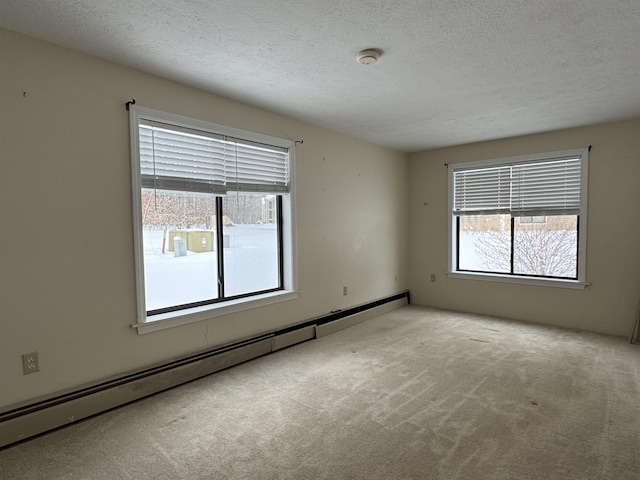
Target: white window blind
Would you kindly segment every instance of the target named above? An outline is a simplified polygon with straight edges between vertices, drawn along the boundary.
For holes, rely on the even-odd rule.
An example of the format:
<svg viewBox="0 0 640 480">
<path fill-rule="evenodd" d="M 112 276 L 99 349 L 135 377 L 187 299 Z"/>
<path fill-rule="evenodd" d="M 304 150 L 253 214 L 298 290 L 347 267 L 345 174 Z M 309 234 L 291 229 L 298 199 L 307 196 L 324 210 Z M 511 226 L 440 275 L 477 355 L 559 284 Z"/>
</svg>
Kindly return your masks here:
<svg viewBox="0 0 640 480">
<path fill-rule="evenodd" d="M 581 158 L 570 158 L 557 161 L 538 163 L 512 165 L 512 174 L 511 213 L 519 213 L 538 212 L 542 214 L 576 214 L 580 213 L 581 177 Z"/>
<path fill-rule="evenodd" d="M 285 193 L 289 191 L 289 161 L 288 149 L 275 146 L 260 144 L 244 140 L 162 124 L 142 119 L 139 125 L 140 167 L 142 186 L 150 188 L 223 194 L 229 191 L 242 191 L 276 193 Z"/>
<path fill-rule="evenodd" d="M 508 213 L 515 216 L 523 215 L 546 214 L 563 215 L 578 214 L 580 210 L 581 192 L 581 157 L 576 157 L 548 160 L 467 168 L 454 171 L 454 186 L 453 213 L 457 215 L 464 214 L 491 214 Z"/>
<path fill-rule="evenodd" d="M 454 171 L 454 213 L 493 214 L 508 211 L 510 207 L 510 169 L 509 166 L 479 168 L 470 170 Z"/>
<path fill-rule="evenodd" d="M 275 147 L 269 147 L 244 141 L 233 143 L 233 154 L 226 157 L 225 168 L 226 185 L 230 191 L 264 192 L 268 193 L 287 192 L 289 183 L 288 150 L 283 148 Z"/>
</svg>

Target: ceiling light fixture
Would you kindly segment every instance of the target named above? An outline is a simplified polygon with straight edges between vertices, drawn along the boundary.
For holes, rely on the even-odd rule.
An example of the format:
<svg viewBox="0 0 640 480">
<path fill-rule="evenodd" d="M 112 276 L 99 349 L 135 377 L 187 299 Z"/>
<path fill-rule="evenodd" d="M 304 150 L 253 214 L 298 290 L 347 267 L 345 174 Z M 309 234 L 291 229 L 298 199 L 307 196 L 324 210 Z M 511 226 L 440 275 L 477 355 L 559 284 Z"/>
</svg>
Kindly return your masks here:
<svg viewBox="0 0 640 480">
<path fill-rule="evenodd" d="M 376 63 L 380 55 L 380 51 L 376 49 L 367 49 L 359 52 L 356 58 L 359 63 L 366 65 L 368 65 Z"/>
</svg>

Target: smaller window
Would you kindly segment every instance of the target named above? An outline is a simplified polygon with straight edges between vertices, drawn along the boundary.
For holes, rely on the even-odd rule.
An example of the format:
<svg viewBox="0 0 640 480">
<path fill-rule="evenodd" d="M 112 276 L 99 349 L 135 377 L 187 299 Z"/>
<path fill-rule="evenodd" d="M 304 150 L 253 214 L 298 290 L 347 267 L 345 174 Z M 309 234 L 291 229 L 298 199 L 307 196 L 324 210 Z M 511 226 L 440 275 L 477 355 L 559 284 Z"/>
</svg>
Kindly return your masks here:
<svg viewBox="0 0 640 480">
<path fill-rule="evenodd" d="M 451 165 L 449 171 L 450 217 L 451 221 L 449 251 L 451 273 L 497 279 L 509 278 L 520 281 L 529 279 L 584 283 L 586 276 L 586 215 L 588 150 L 584 149 Z"/>
</svg>

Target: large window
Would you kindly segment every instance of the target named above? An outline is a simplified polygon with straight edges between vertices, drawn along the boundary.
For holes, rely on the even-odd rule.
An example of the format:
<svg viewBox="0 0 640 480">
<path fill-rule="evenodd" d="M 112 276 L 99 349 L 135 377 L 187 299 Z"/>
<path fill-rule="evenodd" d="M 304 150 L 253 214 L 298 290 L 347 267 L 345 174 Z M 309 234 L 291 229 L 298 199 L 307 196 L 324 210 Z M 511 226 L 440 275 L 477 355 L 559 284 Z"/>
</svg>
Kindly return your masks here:
<svg viewBox="0 0 640 480">
<path fill-rule="evenodd" d="M 588 149 L 449 165 L 450 212 L 450 274 L 474 278 L 544 284 L 561 284 L 565 286 L 584 286 L 586 273 L 586 216 Z"/>
<path fill-rule="evenodd" d="M 139 323 L 180 318 L 195 320 L 276 301 L 294 292 L 293 265 L 292 185 L 291 180 L 292 142 L 133 106 L 131 112 L 135 233 L 138 285 Z"/>
</svg>

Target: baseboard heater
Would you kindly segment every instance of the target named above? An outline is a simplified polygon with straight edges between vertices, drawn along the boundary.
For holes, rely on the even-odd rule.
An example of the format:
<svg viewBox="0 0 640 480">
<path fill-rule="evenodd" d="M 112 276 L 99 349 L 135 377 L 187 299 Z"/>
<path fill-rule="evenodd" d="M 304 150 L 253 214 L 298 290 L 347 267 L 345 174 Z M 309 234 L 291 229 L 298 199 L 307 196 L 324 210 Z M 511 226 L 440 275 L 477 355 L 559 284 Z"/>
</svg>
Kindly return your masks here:
<svg viewBox="0 0 640 480">
<path fill-rule="evenodd" d="M 106 411 L 145 397 L 284 348 L 333 333 L 410 303 L 409 290 L 387 297 L 308 320 L 295 325 L 238 342 L 208 350 L 159 365 L 79 388 L 8 409 L 0 413 L 0 448 Z"/>
</svg>

